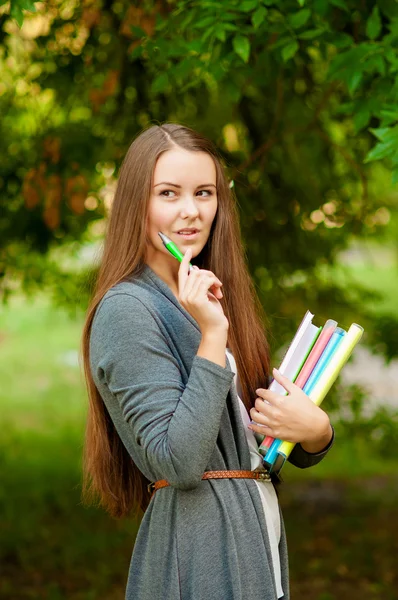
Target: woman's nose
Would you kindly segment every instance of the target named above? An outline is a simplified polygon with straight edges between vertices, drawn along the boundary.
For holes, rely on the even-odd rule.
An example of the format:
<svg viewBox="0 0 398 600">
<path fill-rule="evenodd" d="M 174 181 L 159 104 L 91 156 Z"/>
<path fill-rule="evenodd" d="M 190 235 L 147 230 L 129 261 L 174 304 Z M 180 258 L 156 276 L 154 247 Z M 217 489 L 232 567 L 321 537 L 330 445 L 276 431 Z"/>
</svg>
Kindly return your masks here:
<svg viewBox="0 0 398 600">
<path fill-rule="evenodd" d="M 195 216 L 199 213 L 197 205 L 194 199 L 192 198 L 188 198 L 183 204 L 183 206 L 181 210 L 182 214 L 190 215 L 191 216 Z"/>
</svg>

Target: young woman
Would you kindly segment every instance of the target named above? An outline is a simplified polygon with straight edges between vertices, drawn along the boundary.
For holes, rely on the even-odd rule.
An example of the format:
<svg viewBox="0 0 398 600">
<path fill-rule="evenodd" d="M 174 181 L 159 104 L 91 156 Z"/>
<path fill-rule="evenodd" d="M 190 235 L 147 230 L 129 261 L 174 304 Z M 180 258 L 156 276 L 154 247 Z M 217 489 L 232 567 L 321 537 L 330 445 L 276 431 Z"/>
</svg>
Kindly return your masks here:
<svg viewBox="0 0 398 600">
<path fill-rule="evenodd" d="M 85 373 L 90 398 L 84 458 L 85 496 L 98 495 L 103 506 L 114 516 L 123 516 L 138 508 L 145 511 L 134 546 L 126 590 L 127 600 L 272 600 L 289 598 L 287 545 L 274 482 L 264 471 L 257 444 L 267 434 L 297 443 L 288 460 L 303 469 L 318 463 L 332 446 L 334 433 L 327 415 L 296 386 L 277 373 L 273 375 L 289 392 L 288 397 L 269 392 L 269 351 L 264 325 L 265 319 L 245 262 L 235 203 L 219 154 L 209 141 L 191 129 L 174 123 L 148 127 L 133 141 L 121 167 L 94 296 L 89 309 L 83 335 Z M 180 264 L 163 246 L 158 231 L 172 238 L 185 257 Z"/>
</svg>

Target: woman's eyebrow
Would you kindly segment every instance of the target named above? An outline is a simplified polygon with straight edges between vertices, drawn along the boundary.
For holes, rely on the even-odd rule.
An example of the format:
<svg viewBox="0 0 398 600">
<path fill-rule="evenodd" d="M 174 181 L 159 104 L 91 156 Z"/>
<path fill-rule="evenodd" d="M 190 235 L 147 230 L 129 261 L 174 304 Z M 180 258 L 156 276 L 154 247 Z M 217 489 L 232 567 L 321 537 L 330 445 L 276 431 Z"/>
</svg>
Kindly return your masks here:
<svg viewBox="0 0 398 600">
<path fill-rule="evenodd" d="M 173 186 L 179 188 L 183 187 L 180 185 L 169 182 L 162 182 L 154 185 L 154 187 L 158 186 L 163 184 Z M 198 186 L 197 187 L 197 188 L 204 187 L 209 187 L 211 186 L 216 188 L 216 186 L 215 185 L 211 183 L 206 183 L 208 184 L 202 184 Z"/>
</svg>

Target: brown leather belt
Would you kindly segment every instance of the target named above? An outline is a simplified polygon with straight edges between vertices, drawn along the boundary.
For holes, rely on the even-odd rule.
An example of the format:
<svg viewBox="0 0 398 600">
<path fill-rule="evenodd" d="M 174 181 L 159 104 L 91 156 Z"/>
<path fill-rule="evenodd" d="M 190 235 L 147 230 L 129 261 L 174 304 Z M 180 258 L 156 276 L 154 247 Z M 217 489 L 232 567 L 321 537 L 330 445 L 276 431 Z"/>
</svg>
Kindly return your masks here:
<svg viewBox="0 0 398 600">
<path fill-rule="evenodd" d="M 269 472 L 263 469 L 254 471 L 244 470 L 213 471 L 208 471 L 203 474 L 202 479 L 212 479 L 235 478 L 246 478 L 267 481 L 271 479 Z M 166 487 L 170 485 L 167 480 L 162 479 L 148 485 L 148 492 L 153 491 L 152 496 L 156 490 Z"/>
</svg>

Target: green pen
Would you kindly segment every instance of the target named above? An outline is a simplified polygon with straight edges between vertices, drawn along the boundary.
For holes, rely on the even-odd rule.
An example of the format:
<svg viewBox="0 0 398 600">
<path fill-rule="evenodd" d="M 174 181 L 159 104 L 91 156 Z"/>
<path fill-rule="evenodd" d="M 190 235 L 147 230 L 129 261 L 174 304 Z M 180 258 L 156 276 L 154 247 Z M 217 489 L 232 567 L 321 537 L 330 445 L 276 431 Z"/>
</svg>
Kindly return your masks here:
<svg viewBox="0 0 398 600">
<path fill-rule="evenodd" d="M 174 242 L 164 234 L 163 235 L 161 232 L 157 232 L 167 250 L 176 258 L 177 258 L 181 263 L 184 256 Z M 190 262 L 189 265 L 189 272 L 192 270 L 193 266 Z"/>
</svg>

